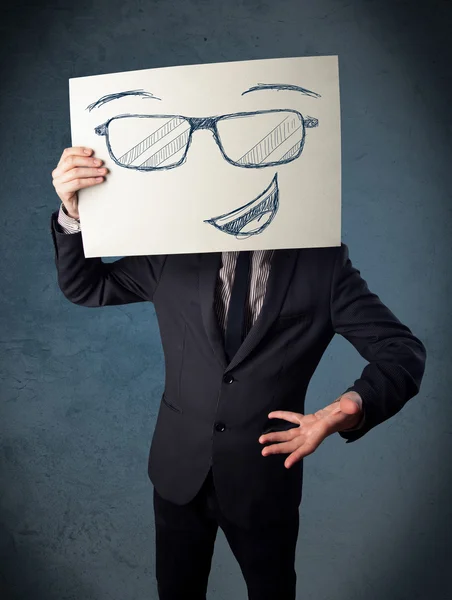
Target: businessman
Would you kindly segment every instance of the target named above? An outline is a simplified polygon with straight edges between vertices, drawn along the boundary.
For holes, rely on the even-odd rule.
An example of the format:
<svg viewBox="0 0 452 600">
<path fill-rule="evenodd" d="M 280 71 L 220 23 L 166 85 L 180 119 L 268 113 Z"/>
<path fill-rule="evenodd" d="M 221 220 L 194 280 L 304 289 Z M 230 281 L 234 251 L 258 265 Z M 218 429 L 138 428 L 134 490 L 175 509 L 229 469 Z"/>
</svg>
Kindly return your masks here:
<svg viewBox="0 0 452 600">
<path fill-rule="evenodd" d="M 327 436 L 337 433 L 348 442 L 355 441 L 399 411 L 419 390 L 425 363 L 425 347 L 371 291 L 349 259 L 347 246 L 310 249 L 128 257 L 106 264 L 99 258 L 85 259 L 81 239 L 77 191 L 104 182 L 108 171 L 90 148 L 66 148 L 51 177 L 62 206 L 52 216 L 51 225 L 59 287 L 68 300 L 81 306 L 94 307 L 153 301 L 160 329 L 166 366 L 165 385 L 149 457 L 149 476 L 154 485 L 154 506 L 156 529 L 156 574 L 160 600 L 205 600 L 216 533 L 221 527 L 244 575 L 250 600 L 294 600 L 296 592 L 295 554 L 302 487 L 303 458 L 313 452 Z M 315 414 L 304 414 L 305 394 L 312 375 L 335 333 L 343 335 L 369 363 L 350 387 Z"/>
</svg>

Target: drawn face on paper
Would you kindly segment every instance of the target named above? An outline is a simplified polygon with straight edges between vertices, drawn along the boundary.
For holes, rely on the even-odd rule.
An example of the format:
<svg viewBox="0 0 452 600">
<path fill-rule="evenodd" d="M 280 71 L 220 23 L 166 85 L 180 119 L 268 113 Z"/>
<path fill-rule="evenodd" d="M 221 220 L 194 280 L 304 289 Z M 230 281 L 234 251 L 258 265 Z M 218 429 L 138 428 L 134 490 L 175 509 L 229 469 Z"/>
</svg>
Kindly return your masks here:
<svg viewBox="0 0 452 600">
<path fill-rule="evenodd" d="M 298 159 L 301 155 L 305 143 L 306 129 L 318 126 L 318 119 L 304 116 L 294 109 L 274 109 L 197 118 L 178 115 L 144 114 L 126 114 L 116 115 L 95 129 L 97 134 L 105 137 L 110 156 L 117 165 L 124 168 L 152 172 L 177 168 L 185 163 L 195 130 L 206 129 L 210 131 L 223 157 L 231 166 L 248 169 L 268 168 L 274 172 L 269 185 L 255 198 L 223 215 L 204 220 L 222 232 L 240 239 L 262 233 L 275 217 L 279 206 L 279 188 L 276 168 Z M 260 84 L 243 92 L 242 95 L 252 92 L 268 90 L 291 90 L 313 97 L 321 97 L 316 93 L 294 85 Z M 102 97 L 87 109 L 92 110 L 98 106 L 125 96 L 140 96 L 146 98 L 156 98 L 145 90 L 131 90 Z"/>
<path fill-rule="evenodd" d="M 174 228 L 187 234 L 196 228 L 197 234 L 212 240 L 216 235 L 215 248 L 238 249 L 267 235 L 271 228 L 277 228 L 279 210 L 287 201 L 286 218 L 297 191 L 281 185 L 287 172 L 293 182 L 297 163 L 304 178 L 312 176 L 302 165 L 312 137 L 321 131 L 323 124 L 317 113 L 321 112 L 322 93 L 299 84 L 298 64 L 289 61 L 304 61 L 316 59 L 278 59 L 243 63 L 227 63 L 192 67 L 180 67 L 143 71 L 143 80 L 152 84 L 148 87 L 123 88 L 126 81 L 109 82 L 109 92 L 98 97 L 84 107 L 95 135 L 103 141 L 110 160 L 110 173 L 125 173 L 129 180 L 133 177 L 140 194 L 149 189 L 149 206 L 154 202 L 158 206 L 149 213 L 162 215 L 162 200 L 173 218 L 163 220 L 168 227 L 167 234 L 171 237 Z M 264 81 L 263 74 L 273 75 L 278 62 L 288 64 L 291 69 L 282 69 L 284 78 L 277 80 L 273 77 Z M 156 74 L 173 70 L 173 85 L 163 86 L 167 79 Z M 255 80 L 242 71 L 245 64 L 253 75 L 253 62 L 256 66 Z M 216 67 L 229 77 L 213 77 L 212 67 Z M 165 110 L 165 106 L 183 108 L 185 96 L 188 110 Z M 177 180 L 179 184 L 179 197 L 170 183 Z M 238 78 L 243 81 L 241 90 L 234 81 L 235 70 Z M 82 79 L 117 78 L 121 74 Z M 177 85 L 178 70 L 192 70 L 184 73 Z M 133 81 L 138 81 L 138 71 L 121 75 L 134 75 Z M 211 233 L 203 233 L 199 226 L 211 228 Z M 272 68 L 265 69 L 264 63 L 273 63 Z M 206 251 L 201 242 L 197 251 Z M 324 150 L 327 156 L 331 149 L 327 145 Z M 158 199 L 152 190 L 159 189 Z M 312 147 L 318 152 L 319 144 Z"/>
</svg>

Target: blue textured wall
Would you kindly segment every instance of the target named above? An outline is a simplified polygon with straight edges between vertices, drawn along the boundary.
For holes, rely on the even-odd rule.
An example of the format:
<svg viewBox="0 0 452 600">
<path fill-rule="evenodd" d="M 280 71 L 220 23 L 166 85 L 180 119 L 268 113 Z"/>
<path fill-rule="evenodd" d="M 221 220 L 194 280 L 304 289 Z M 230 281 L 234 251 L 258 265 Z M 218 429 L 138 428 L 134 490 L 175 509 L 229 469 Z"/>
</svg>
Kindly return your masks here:
<svg viewBox="0 0 452 600">
<path fill-rule="evenodd" d="M 451 236 L 450 49 L 451 12 L 446 1 L 415 2 L 347 0 L 222 1 L 218 0 L 47 2 L 47 8 L 32 8 L 20 0 L 2 14 L 0 119 L 2 156 L 0 298 L 0 573 L 19 600 L 132 600 L 157 598 L 154 579 L 152 488 L 146 476 L 147 454 L 158 408 L 164 369 L 155 317 L 151 304 L 88 310 L 69 304 L 57 288 L 49 226 L 50 213 L 59 206 L 49 177 L 64 147 L 69 145 L 68 77 L 169 65 L 288 56 L 338 54 L 340 58 L 343 146 L 343 240 L 349 245 L 352 258 L 371 287 L 426 344 L 429 357 L 422 391 L 402 412 L 355 444 L 347 445 L 336 435 L 305 461 L 306 472 L 298 553 L 299 595 L 304 600 L 419 600 L 452 598 L 452 588 L 446 567 L 452 565 L 451 396 Z M 359 375 L 364 362 L 346 341 L 335 337 L 309 389 L 308 406 L 313 410 L 331 401 Z M 245 586 L 231 552 L 220 534 L 210 581 L 211 599 L 245 599 Z"/>
</svg>

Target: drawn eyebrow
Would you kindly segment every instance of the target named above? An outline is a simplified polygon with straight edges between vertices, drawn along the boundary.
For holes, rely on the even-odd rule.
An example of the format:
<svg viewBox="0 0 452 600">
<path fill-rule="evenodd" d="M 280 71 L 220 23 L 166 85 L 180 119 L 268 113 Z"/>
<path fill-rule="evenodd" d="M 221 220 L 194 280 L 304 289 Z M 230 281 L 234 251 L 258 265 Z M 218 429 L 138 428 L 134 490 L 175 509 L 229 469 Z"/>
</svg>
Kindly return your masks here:
<svg viewBox="0 0 452 600">
<path fill-rule="evenodd" d="M 302 87 L 296 85 L 286 84 L 270 84 L 258 83 L 257 85 L 250 88 L 242 93 L 242 96 L 246 94 L 254 91 L 269 90 L 283 90 L 294 91 L 299 92 L 305 95 L 316 98 L 320 98 L 322 96 L 315 92 Z"/>
<path fill-rule="evenodd" d="M 108 102 L 127 96 L 139 96 L 143 98 L 149 98 L 158 100 L 162 99 L 155 96 L 151 93 L 143 90 L 142 88 L 137 90 L 131 90 L 110 94 L 103 96 L 93 103 L 87 106 L 86 109 L 91 112 L 93 109 L 99 107 Z"/>
</svg>

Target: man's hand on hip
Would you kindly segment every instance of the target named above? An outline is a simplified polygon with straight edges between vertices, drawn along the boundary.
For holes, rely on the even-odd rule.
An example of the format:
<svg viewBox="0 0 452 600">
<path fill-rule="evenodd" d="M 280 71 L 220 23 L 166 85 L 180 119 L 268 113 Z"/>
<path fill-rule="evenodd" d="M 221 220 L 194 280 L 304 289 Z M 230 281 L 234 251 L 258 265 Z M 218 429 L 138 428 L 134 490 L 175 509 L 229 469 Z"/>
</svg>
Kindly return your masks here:
<svg viewBox="0 0 452 600">
<path fill-rule="evenodd" d="M 262 455 L 267 456 L 271 454 L 289 454 L 284 467 L 289 468 L 306 456 L 314 452 L 323 440 L 331 434 L 356 427 L 362 418 L 362 399 L 358 393 L 351 391 L 345 393 L 334 402 L 313 414 L 306 415 L 288 411 L 275 411 L 269 414 L 268 417 L 282 419 L 299 425 L 289 430 L 265 434 L 258 439 L 261 444 L 272 444 L 262 449 Z"/>
</svg>

